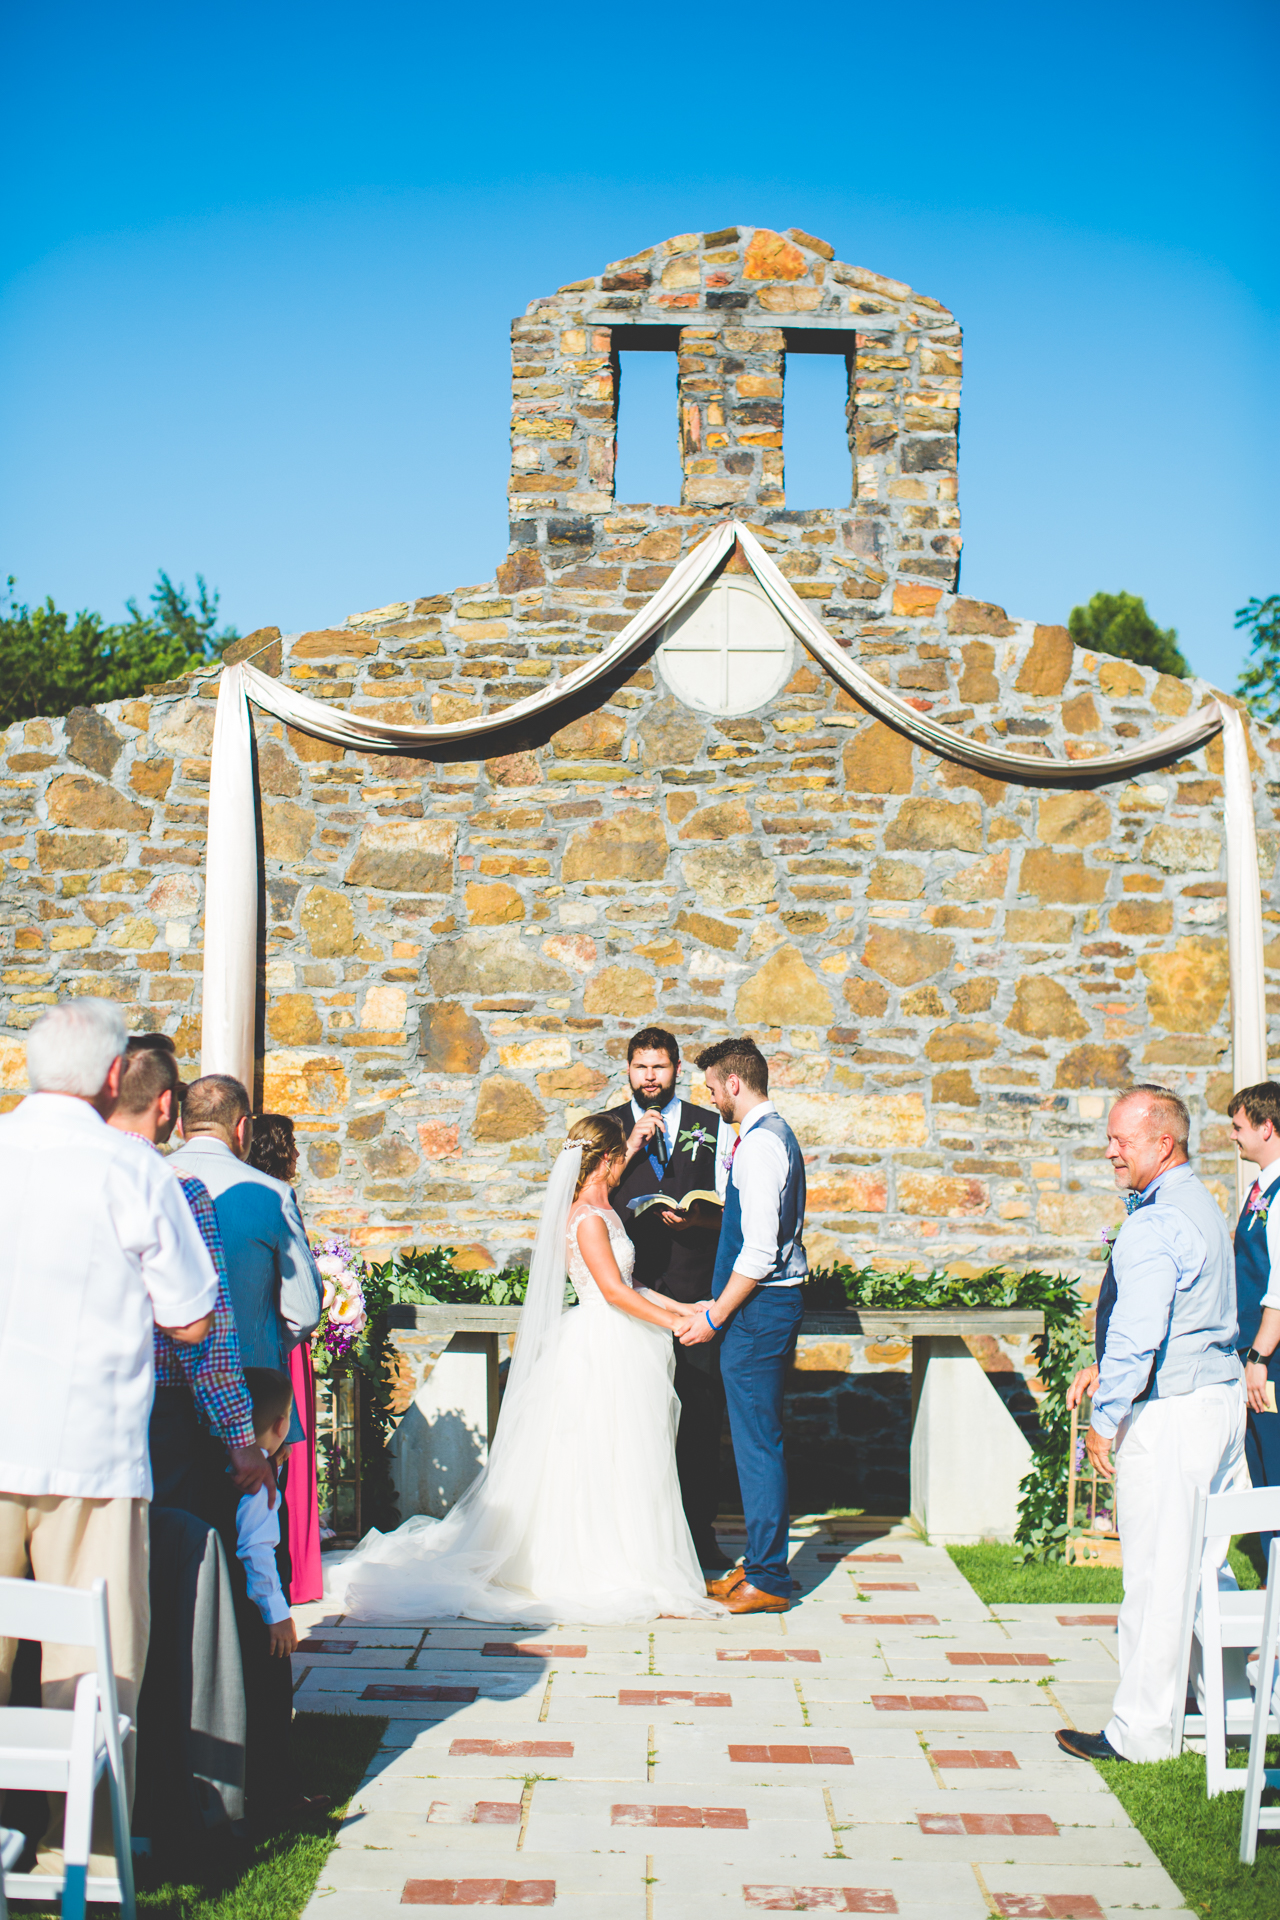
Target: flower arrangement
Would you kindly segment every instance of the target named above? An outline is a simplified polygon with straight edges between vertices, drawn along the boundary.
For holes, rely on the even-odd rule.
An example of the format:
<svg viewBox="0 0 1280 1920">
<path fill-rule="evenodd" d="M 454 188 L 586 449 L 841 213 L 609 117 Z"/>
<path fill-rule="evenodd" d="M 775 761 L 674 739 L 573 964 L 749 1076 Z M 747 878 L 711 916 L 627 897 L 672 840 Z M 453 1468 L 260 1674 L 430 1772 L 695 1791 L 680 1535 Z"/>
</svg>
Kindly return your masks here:
<svg viewBox="0 0 1280 1920">
<path fill-rule="evenodd" d="M 313 1341 L 332 1361 L 340 1361 L 348 1355 L 368 1322 L 365 1293 L 365 1267 L 348 1242 L 334 1237 L 325 1242 L 317 1255 L 317 1264 L 324 1283 L 322 1316 Z"/>
<path fill-rule="evenodd" d="M 1255 1223 L 1265 1227 L 1268 1219 L 1270 1194 L 1262 1191 L 1259 1183 L 1256 1180 L 1247 1200 L 1247 1210 L 1251 1216 L 1249 1224 L 1250 1229 Z"/>
</svg>

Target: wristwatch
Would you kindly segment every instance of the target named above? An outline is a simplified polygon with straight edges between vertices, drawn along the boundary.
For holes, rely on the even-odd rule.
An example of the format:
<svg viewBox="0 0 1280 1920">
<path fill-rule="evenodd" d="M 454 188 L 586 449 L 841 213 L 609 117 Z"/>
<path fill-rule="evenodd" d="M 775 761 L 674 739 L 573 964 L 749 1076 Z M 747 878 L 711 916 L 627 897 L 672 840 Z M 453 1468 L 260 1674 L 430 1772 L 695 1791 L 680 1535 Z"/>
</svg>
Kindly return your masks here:
<svg viewBox="0 0 1280 1920">
<path fill-rule="evenodd" d="M 1245 1365 L 1266 1365 L 1271 1356 L 1259 1354 L 1255 1347 L 1251 1347 L 1245 1357 Z"/>
</svg>

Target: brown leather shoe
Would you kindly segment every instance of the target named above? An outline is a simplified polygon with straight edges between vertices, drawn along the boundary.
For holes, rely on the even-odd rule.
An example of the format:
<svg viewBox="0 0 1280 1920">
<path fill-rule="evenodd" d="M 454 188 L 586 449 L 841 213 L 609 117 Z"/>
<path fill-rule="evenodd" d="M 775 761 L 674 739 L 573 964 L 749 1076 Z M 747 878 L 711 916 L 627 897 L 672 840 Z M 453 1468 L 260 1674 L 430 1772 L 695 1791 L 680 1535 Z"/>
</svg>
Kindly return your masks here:
<svg viewBox="0 0 1280 1920">
<path fill-rule="evenodd" d="M 745 1572 L 741 1566 L 734 1566 L 724 1577 L 706 1581 L 707 1596 L 722 1601 L 745 1580 Z"/>
<path fill-rule="evenodd" d="M 728 1610 L 733 1614 L 785 1612 L 790 1609 L 790 1597 L 777 1596 L 758 1589 L 743 1578 L 726 1596 L 721 1596 Z"/>
</svg>

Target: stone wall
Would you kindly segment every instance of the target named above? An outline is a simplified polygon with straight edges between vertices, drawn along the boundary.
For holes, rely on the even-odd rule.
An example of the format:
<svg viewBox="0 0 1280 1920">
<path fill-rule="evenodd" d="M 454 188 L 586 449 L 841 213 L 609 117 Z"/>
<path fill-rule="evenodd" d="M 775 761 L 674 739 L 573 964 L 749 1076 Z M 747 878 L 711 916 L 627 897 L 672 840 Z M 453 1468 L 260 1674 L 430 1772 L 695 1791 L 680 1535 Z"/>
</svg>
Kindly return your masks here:
<svg viewBox="0 0 1280 1920">
<path fill-rule="evenodd" d="M 438 761 L 346 753 L 255 715 L 265 869 L 261 1086 L 265 1106 L 294 1113 L 304 1146 L 299 1195 L 313 1227 L 344 1230 L 370 1251 L 446 1241 L 478 1265 L 523 1258 L 565 1120 L 617 1094 L 628 1033 L 658 1018 L 690 1049 L 733 1030 L 753 1031 L 771 1058 L 778 1100 L 809 1154 L 811 1255 L 896 1265 L 1035 1263 L 1087 1272 L 1118 1207 L 1100 1138 L 1107 1092 L 1130 1076 L 1168 1080 L 1192 1097 L 1200 1162 L 1226 1199 L 1233 1165 L 1220 1109 L 1230 1081 L 1220 743 L 1135 783 L 1088 787 L 1089 758 L 1164 727 L 1209 690 L 1073 649 L 1067 634 L 957 595 L 959 331 L 947 311 L 896 283 L 835 262 L 824 242 L 748 229 L 680 237 L 534 305 L 514 326 L 513 545 L 491 581 L 384 606 L 301 636 L 264 628 L 234 650 L 314 697 L 389 720 L 494 716 L 480 758 L 443 750 Z M 61 993 L 119 997 L 133 1027 L 170 1030 L 190 1066 L 198 1052 L 203 853 L 216 674 L 130 701 L 13 727 L 3 739 L 4 968 L 0 1070 L 11 1103 L 23 1089 L 21 1032 Z M 868 716 L 810 660 L 758 712 L 718 722 L 674 700 L 648 648 L 613 680 L 522 733 L 502 725 L 501 710 L 597 651 L 729 510 L 745 520 L 841 643 L 922 709 L 974 736 L 1080 760 L 1081 788 L 1063 793 L 1003 783 L 936 760 Z M 813 350 L 824 328 L 851 365 L 851 505 L 792 515 L 784 505 L 785 354 Z M 659 349 L 677 328 L 685 502 L 632 506 L 613 501 L 614 397 L 628 351 Z M 1277 741 L 1251 726 L 1268 916 L 1276 853 Z"/>
</svg>

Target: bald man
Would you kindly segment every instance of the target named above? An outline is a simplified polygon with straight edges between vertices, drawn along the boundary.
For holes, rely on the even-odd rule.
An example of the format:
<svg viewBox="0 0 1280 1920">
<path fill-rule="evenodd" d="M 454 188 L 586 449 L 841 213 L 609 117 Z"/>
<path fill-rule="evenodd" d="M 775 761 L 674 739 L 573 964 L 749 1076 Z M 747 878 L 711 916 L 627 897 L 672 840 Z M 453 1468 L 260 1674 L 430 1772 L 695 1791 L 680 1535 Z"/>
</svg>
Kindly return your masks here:
<svg viewBox="0 0 1280 1920">
<path fill-rule="evenodd" d="M 1156 1085 L 1138 1085 L 1121 1094 L 1108 1116 L 1106 1153 L 1129 1213 L 1119 1231 L 1097 1304 L 1096 1364 L 1077 1375 L 1067 1399 L 1074 1408 L 1088 1392 L 1093 1409 L 1085 1447 L 1101 1478 L 1115 1481 L 1125 1580 L 1118 1626 L 1119 1683 L 1110 1720 L 1101 1734 L 1059 1729 L 1058 1745 L 1076 1757 L 1158 1761 L 1173 1755 L 1173 1718 L 1188 1676 L 1179 1669 L 1181 1621 L 1196 1494 L 1229 1490 L 1243 1464 L 1246 1408 L 1244 1376 L 1236 1348 L 1236 1290 L 1231 1241 L 1221 1210 L 1188 1164 L 1189 1112 L 1179 1096 Z"/>
</svg>

